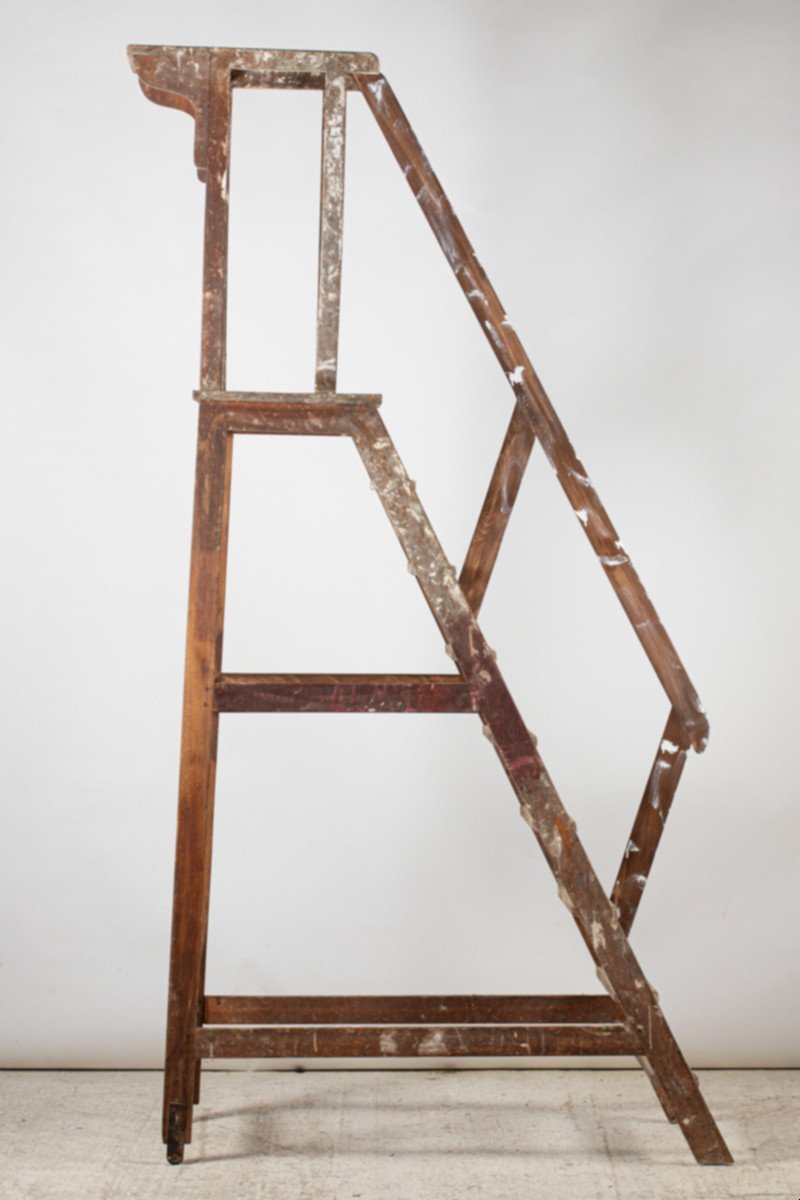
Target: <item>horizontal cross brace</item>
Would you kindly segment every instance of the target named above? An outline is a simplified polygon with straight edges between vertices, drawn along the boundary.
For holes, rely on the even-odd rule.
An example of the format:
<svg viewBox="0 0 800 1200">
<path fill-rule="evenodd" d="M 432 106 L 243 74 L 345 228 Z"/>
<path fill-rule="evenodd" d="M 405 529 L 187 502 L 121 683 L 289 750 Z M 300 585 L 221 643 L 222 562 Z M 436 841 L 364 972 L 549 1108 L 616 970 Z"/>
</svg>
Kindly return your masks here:
<svg viewBox="0 0 800 1200">
<path fill-rule="evenodd" d="M 642 1047 L 623 1024 L 604 1025 L 502 1025 L 362 1026 L 197 1028 L 195 1042 L 196 1058 L 239 1058 L 262 1057 L 282 1058 L 359 1057 L 365 1058 L 410 1057 L 625 1055 L 637 1056 L 642 1053 Z"/>
<path fill-rule="evenodd" d="M 215 707 L 218 712 L 392 713 L 469 713 L 475 711 L 469 685 L 460 675 L 366 675 L 350 674 L 332 675 L 302 674 L 292 675 L 222 674 L 215 683 Z"/>
<path fill-rule="evenodd" d="M 194 399 L 201 402 L 219 404 L 224 406 L 241 404 L 251 406 L 282 407 L 286 405 L 310 405 L 317 408 L 333 407 L 380 407 L 382 396 L 375 394 L 354 394 L 330 392 L 278 393 L 252 392 L 213 390 L 194 390 L 193 395 Z"/>
<path fill-rule="evenodd" d="M 308 393 L 267 393 L 200 390 L 193 394 L 204 410 L 230 434 L 263 434 L 321 436 L 354 436 L 356 420 L 380 406 L 381 396 L 371 394 L 343 394 L 323 391 Z"/>
<path fill-rule="evenodd" d="M 609 995 L 552 995 L 534 996 L 502 995 L 388 996 L 205 996 L 203 1007 L 204 1024 L 275 1025 L 349 1025 L 542 1024 L 611 1024 L 623 1021 L 622 1011 Z"/>
<path fill-rule="evenodd" d="M 234 70 L 231 73 L 231 87 L 236 88 L 281 89 L 298 90 L 323 90 L 328 76 L 324 73 L 311 73 L 304 71 L 266 71 Z M 360 90 L 351 73 L 342 76 L 345 89 L 353 91 Z M 335 74 L 335 68 L 328 73 Z"/>
</svg>

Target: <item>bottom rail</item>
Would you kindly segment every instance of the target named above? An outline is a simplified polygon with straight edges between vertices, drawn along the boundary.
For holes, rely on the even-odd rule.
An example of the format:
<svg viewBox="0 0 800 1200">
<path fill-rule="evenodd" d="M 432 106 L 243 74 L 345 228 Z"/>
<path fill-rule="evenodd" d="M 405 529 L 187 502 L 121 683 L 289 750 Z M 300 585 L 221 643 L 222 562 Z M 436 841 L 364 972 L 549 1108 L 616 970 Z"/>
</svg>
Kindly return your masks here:
<svg viewBox="0 0 800 1200">
<path fill-rule="evenodd" d="M 409 1057 L 635 1055 L 643 1053 L 643 1047 L 622 1023 L 605 1025 L 395 1026 L 250 1027 L 197 1028 L 195 1043 L 197 1058 L 274 1058 L 361 1057 L 368 1058 Z"/>
</svg>

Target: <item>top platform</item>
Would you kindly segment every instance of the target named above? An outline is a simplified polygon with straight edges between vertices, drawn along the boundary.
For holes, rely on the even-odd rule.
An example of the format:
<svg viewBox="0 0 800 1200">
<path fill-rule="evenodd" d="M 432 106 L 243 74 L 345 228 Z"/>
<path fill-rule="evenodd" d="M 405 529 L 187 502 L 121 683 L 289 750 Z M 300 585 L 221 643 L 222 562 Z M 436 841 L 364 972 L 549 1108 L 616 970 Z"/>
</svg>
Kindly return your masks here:
<svg viewBox="0 0 800 1200">
<path fill-rule="evenodd" d="M 380 70 L 377 55 L 365 52 L 233 48 L 226 47 L 131 45 L 127 49 L 128 59 L 146 97 L 154 103 L 186 112 L 195 119 L 195 162 L 201 181 L 205 181 L 208 155 L 208 122 L 209 100 L 212 89 L 253 88 L 306 90 L 311 89 L 321 90 L 335 82 L 349 90 L 357 89 L 356 76 L 376 74 Z"/>
<path fill-rule="evenodd" d="M 355 73 L 375 73 L 380 71 L 378 56 L 367 52 L 175 46 L 131 45 L 128 49 L 129 62 L 144 86 L 159 87 L 153 76 L 174 77 L 176 73 L 183 76 L 202 73 L 213 60 L 216 65 L 230 70 L 232 87 L 278 87 L 323 88 L 326 76 L 348 77 Z M 349 86 L 356 87 L 350 80 Z"/>
</svg>

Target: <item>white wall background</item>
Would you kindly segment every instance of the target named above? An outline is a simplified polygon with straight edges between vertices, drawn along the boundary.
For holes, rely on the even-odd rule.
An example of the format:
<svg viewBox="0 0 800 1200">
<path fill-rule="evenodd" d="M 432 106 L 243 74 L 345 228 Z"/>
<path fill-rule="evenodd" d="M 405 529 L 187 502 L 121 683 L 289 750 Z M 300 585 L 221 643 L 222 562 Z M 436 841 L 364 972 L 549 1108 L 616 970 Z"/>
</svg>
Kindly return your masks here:
<svg viewBox="0 0 800 1200">
<path fill-rule="evenodd" d="M 203 192 L 193 173 L 190 118 L 145 102 L 125 61 L 126 42 L 369 49 L 378 53 L 708 706 L 713 735 L 706 755 L 690 759 L 634 933 L 634 944 L 694 1065 L 798 1065 L 797 629 L 798 5 L 776 1 L 410 2 L 34 2 L 11 8 L 4 17 L 3 294 L 5 440 L 3 778 L 0 896 L 0 1053 L 6 1066 L 156 1066 L 162 1055 L 196 407 Z M 593 970 L 476 718 L 223 717 L 209 973 L 210 992 L 595 991 Z M 332 441 L 243 439 L 236 444 L 226 670 L 449 670 L 434 627 L 351 445 Z M 511 395 L 362 100 L 350 98 L 341 389 L 382 391 L 385 417 L 451 559 L 461 562 L 510 409 Z M 535 453 L 482 616 L 484 628 L 603 880 L 610 886 L 668 706 L 549 469 Z M 312 382 L 319 96 L 239 92 L 233 116 L 230 386 L 305 390 Z"/>
</svg>

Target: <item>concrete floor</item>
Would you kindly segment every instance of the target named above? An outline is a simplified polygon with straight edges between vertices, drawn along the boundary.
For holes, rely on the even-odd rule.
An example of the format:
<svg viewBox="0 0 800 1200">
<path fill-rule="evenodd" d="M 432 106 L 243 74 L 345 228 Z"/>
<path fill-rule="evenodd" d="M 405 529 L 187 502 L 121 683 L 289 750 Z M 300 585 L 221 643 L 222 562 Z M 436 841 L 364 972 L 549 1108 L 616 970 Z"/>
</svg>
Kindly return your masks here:
<svg viewBox="0 0 800 1200">
<path fill-rule="evenodd" d="M 736 1159 L 734 1167 L 696 1167 L 681 1134 L 664 1120 L 642 1072 L 630 1070 L 340 1071 L 284 1072 L 260 1071 L 207 1071 L 193 1139 L 183 1167 L 167 1166 L 159 1139 L 161 1075 L 155 1072 L 0 1072 L 0 1197 L 7 1200 L 167 1200 L 172 1197 L 205 1200 L 452 1200 L 464 1198 L 548 1200 L 614 1197 L 624 1200 L 798 1199 L 800 1192 L 800 1071 L 700 1071 L 700 1084 Z"/>
</svg>

